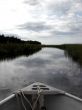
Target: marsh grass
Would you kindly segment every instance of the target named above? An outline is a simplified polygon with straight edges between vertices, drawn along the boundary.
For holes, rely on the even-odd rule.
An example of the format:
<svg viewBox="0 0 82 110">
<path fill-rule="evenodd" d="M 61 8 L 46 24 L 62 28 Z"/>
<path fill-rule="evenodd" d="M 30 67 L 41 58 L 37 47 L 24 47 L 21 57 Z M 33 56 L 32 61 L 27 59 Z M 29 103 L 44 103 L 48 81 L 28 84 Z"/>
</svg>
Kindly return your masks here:
<svg viewBox="0 0 82 110">
<path fill-rule="evenodd" d="M 75 61 L 81 65 L 82 65 L 82 44 L 66 44 L 68 45 L 63 45 L 59 48 L 64 49 L 66 55 L 70 57 Z"/>
<path fill-rule="evenodd" d="M 76 62 L 81 65 L 82 65 L 82 44 L 64 44 L 62 45 L 43 45 L 43 47 L 47 47 L 56 48 L 63 49 L 65 51 L 65 55 L 68 57 L 72 58 L 72 60 Z"/>
</svg>

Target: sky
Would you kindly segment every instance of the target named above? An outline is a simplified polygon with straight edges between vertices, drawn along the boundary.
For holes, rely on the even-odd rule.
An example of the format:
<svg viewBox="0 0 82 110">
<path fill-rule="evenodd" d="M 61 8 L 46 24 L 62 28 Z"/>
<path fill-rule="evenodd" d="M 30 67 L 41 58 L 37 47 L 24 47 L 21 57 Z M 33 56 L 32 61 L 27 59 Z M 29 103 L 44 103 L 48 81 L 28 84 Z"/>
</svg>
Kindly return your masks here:
<svg viewBox="0 0 82 110">
<path fill-rule="evenodd" d="M 82 0 L 0 0 L 0 33 L 9 34 L 13 34 L 20 38 L 24 40 L 36 40 L 41 42 L 44 44 L 55 44 L 74 43 L 82 43 Z"/>
</svg>

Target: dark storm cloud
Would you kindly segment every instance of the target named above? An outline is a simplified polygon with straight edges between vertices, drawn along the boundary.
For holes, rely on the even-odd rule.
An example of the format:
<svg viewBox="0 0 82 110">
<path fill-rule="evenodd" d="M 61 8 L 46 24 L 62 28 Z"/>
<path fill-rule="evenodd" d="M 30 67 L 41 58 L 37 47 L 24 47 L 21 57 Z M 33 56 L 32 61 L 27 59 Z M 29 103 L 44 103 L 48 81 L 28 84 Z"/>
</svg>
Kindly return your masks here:
<svg viewBox="0 0 82 110">
<path fill-rule="evenodd" d="M 43 22 L 30 22 L 23 24 L 18 27 L 21 29 L 23 29 L 29 31 L 33 31 L 38 32 L 48 30 L 52 29 L 51 28 L 51 27 L 47 25 Z"/>
</svg>

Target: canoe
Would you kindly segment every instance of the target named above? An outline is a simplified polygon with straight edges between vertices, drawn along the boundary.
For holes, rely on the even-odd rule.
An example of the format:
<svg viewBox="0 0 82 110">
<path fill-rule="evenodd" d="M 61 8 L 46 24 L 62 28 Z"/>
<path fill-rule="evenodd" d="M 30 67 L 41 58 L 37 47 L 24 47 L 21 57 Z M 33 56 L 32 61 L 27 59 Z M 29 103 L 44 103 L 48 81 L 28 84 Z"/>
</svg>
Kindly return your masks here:
<svg viewBox="0 0 82 110">
<path fill-rule="evenodd" d="M 22 89 L 17 91 L 13 94 L 0 102 L 0 110 L 82 110 L 82 99 L 70 94 L 66 92 L 55 88 L 50 86 L 43 83 L 38 82 L 34 82 L 36 83 L 33 83 L 30 85 Z"/>
</svg>

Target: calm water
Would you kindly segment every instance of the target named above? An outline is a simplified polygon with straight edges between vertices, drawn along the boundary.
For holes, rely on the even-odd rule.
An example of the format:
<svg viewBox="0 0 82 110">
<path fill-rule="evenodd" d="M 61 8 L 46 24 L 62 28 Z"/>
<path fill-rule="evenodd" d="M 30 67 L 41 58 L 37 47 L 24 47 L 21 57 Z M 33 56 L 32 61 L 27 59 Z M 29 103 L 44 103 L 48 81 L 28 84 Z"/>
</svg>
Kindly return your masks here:
<svg viewBox="0 0 82 110">
<path fill-rule="evenodd" d="M 47 84 L 51 85 L 60 89 L 67 91 L 80 97 L 82 97 L 82 68 L 77 64 L 69 59 L 70 58 L 65 57 L 64 52 L 65 51 L 53 48 L 43 48 L 41 51 L 35 54 L 28 57 L 23 56 L 15 59 L 11 60 L 0 61 L 0 100 L 11 94 L 14 91 L 23 87 L 24 87 L 30 83 L 36 81 L 43 82 Z"/>
</svg>

